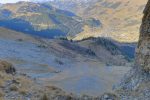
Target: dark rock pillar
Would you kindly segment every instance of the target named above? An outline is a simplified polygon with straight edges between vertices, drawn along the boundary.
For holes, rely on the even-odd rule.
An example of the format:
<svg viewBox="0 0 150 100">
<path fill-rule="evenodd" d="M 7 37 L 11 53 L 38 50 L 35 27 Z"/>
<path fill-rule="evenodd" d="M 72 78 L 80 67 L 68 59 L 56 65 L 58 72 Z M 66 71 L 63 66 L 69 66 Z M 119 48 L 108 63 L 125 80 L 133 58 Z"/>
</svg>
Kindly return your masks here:
<svg viewBox="0 0 150 100">
<path fill-rule="evenodd" d="M 136 52 L 136 57 L 135 61 L 136 67 L 137 67 L 145 71 L 146 71 L 150 72 L 150 0 L 148 0 L 148 2 L 144 11 L 144 16 L 142 20 L 142 23 L 140 31 L 140 37 L 138 45 Z"/>
</svg>

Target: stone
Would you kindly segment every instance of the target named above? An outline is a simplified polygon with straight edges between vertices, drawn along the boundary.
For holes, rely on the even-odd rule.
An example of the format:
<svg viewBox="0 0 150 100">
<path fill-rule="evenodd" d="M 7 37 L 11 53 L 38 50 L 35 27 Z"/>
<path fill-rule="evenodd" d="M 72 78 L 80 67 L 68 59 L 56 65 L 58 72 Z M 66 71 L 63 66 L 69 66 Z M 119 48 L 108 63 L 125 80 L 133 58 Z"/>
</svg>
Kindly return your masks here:
<svg viewBox="0 0 150 100">
<path fill-rule="evenodd" d="M 150 45 L 150 31 L 149 27 L 150 29 L 150 23 L 149 25 L 150 21 L 150 0 L 149 0 L 144 11 L 144 18 L 143 16 L 140 32 L 140 36 L 138 46 L 136 52 L 136 57 L 135 66 L 139 68 L 141 70 L 143 70 L 149 72 L 150 70 L 150 47 L 149 49 Z"/>
</svg>

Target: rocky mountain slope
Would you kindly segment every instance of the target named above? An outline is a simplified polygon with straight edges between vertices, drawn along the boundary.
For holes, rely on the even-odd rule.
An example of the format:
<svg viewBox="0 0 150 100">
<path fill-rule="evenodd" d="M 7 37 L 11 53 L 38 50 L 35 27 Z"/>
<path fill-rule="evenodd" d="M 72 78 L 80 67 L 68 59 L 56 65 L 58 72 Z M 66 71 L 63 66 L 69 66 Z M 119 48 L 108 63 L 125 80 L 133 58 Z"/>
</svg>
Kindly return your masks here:
<svg viewBox="0 0 150 100">
<path fill-rule="evenodd" d="M 113 85 L 119 81 L 125 72 L 126 72 L 131 68 L 123 66 L 128 64 L 128 60 L 118 45 L 113 42 L 106 39 L 100 38 L 87 39 L 82 41 L 73 41 L 61 39 L 47 39 L 36 37 L 31 37 L 30 35 L 26 35 L 22 33 L 9 30 L 5 28 L 0 28 L 0 36 L 1 34 L 0 41 L 0 59 L 2 59 L 11 62 L 15 67 L 18 73 L 28 74 L 32 79 L 36 79 L 35 81 L 44 85 L 49 85 L 58 87 L 62 88 L 67 92 L 72 92 L 75 94 L 80 95 L 85 94 L 89 95 L 98 96 L 102 94 L 107 91 L 110 91 Z M 105 53 L 107 55 L 104 59 L 103 57 Z"/>
<path fill-rule="evenodd" d="M 18 73 L 17 72 L 12 70 L 13 69 L 15 69 L 13 65 L 10 63 L 6 61 L 0 60 L 0 79 L 1 77 L 0 84 L 0 100 L 52 100 L 61 100 L 74 99 L 78 97 L 74 96 L 72 95 L 74 94 L 70 94 L 65 92 L 61 89 L 54 86 L 49 86 L 51 85 L 44 86 L 41 84 L 36 83 L 35 80 L 34 80 L 30 78 L 24 74 Z"/>
<path fill-rule="evenodd" d="M 55 6 L 62 9 L 68 10 L 74 12 L 78 15 L 86 19 L 87 18 L 93 18 L 97 19 L 101 21 L 103 25 L 103 29 L 101 30 L 94 30 L 93 28 L 93 31 L 89 30 L 85 32 L 80 32 L 82 33 L 78 34 L 76 38 L 77 40 L 83 38 L 87 36 L 91 36 L 91 35 L 95 36 L 99 36 L 110 37 L 116 40 L 124 42 L 136 42 L 138 41 L 139 33 L 139 29 L 141 21 L 142 16 L 142 12 L 147 0 L 105 0 L 85 0 L 81 1 L 75 0 L 69 1 L 71 0 L 55 0 L 51 3 Z"/>
<path fill-rule="evenodd" d="M 83 56 L 87 56 L 91 57 L 95 59 L 99 59 L 100 61 L 101 62 L 112 65 L 123 65 L 125 64 L 133 58 L 134 51 L 135 45 L 131 46 L 133 45 L 124 44 L 111 40 L 103 38 L 89 38 L 79 41 L 75 41 L 65 40 L 64 38 L 60 39 L 48 39 L 36 37 L 19 32 L 18 32 L 8 29 L 0 27 L 0 39 L 4 40 L 20 42 L 24 43 L 25 42 L 34 43 L 38 45 L 38 47 L 43 48 L 48 48 L 50 51 L 56 53 L 54 54 L 61 56 L 59 55 L 65 56 L 71 58 L 75 58 L 80 55 Z M 126 49 L 127 49 L 131 50 L 132 54 L 132 55 L 126 53 L 125 50 Z M 104 55 L 108 55 L 106 56 L 104 58 Z M 119 58 L 120 60 L 117 59 Z"/>
<path fill-rule="evenodd" d="M 118 100 L 131 100 L 135 99 L 140 100 L 149 100 L 150 94 L 150 81 L 149 83 L 150 73 L 150 55 L 149 57 L 150 49 L 149 21 L 150 9 L 150 2 L 149 0 L 144 12 L 144 16 L 142 21 L 140 38 L 136 52 L 136 56 L 135 63 L 134 67 L 128 67 L 130 58 L 132 56 L 129 52 L 134 52 L 135 44 L 120 43 L 116 41 L 106 38 L 88 38 L 77 41 L 68 40 L 67 38 L 53 39 L 47 39 L 39 37 L 34 36 L 34 37 L 26 34 L 5 28 L 0 27 L 0 59 L 5 59 L 0 61 L 0 100 L 15 100 L 19 99 L 24 100 L 63 100 Z M 6 23 L 1 25 L 9 25 L 7 24 L 13 21 L 7 22 L 8 19 L 14 19 L 19 18 L 19 20 L 17 19 L 17 23 L 23 23 L 20 21 L 20 13 L 19 13 L 18 17 L 12 18 L 17 15 L 16 12 L 13 13 L 10 18 L 9 17 L 8 8 L 13 6 L 9 6 L 4 9 L 2 5 L 2 9 L 1 21 Z M 112 5 L 113 0 L 111 3 L 104 3 L 105 7 L 115 9 L 119 8 L 121 4 L 119 3 Z M 119 85 L 114 86 L 123 76 L 127 72 L 128 72 L 120 83 Z M 25 13 L 20 12 L 22 14 L 26 14 L 21 18 L 26 18 L 25 16 L 27 15 L 26 10 L 32 11 L 30 9 L 26 9 L 25 5 Z M 30 3 L 33 4 L 31 8 L 37 7 L 38 3 Z M 15 9 L 9 9 L 15 12 L 16 7 Z M 91 96 L 87 96 L 82 94 L 93 95 Z M 112 92 L 112 87 L 116 90 Z M 86 1 L 87 5 L 90 1 Z M 8 5 L 15 5 L 13 4 L 5 4 Z M 104 2 L 103 0 L 98 2 Z M 45 5 L 44 3 L 39 5 Z M 80 2 L 81 3 L 86 3 L 85 2 Z M 96 20 L 92 19 L 94 22 Z M 86 26 L 85 28 L 90 28 Z M 78 2 L 78 0 L 74 2 Z M 131 2 L 127 3 L 130 4 Z"/>
<path fill-rule="evenodd" d="M 136 52 L 137 60 L 136 58 L 136 63 L 137 67 L 141 67 L 141 69 L 142 69 L 149 72 L 150 68 L 150 47 L 149 49 L 150 43 L 150 30 L 149 32 L 150 25 L 147 23 L 149 23 L 149 19 L 150 11 L 149 13 L 150 7 L 150 0 L 149 0 L 147 5 L 146 6 L 145 10 L 144 11 L 144 16 L 142 22 L 140 33 L 141 33 L 139 42 L 138 47 Z"/>
<path fill-rule="evenodd" d="M 68 93 L 57 87 L 49 85 L 43 85 L 38 83 L 25 74 L 22 74 L 15 71 L 10 71 L 12 67 L 14 69 L 15 69 L 13 65 L 10 63 L 6 61 L 2 60 L 0 60 L 0 79 L 1 77 L 0 84 L 0 99 L 3 100 L 99 100 L 105 98 L 105 95 L 95 97 L 93 96 L 84 95 L 78 96 L 71 93 Z M 119 99 L 116 95 L 112 94 L 109 93 L 109 99 L 113 99 L 117 100 Z M 8 72 L 9 69 L 10 72 Z M 15 74 L 12 73 L 16 72 L 15 73 Z M 108 97 L 108 94 L 107 95 Z"/>
<path fill-rule="evenodd" d="M 150 43 L 150 34 L 149 30 L 150 24 L 149 26 L 150 10 L 150 0 L 148 0 L 148 2 L 144 11 L 144 16 L 142 22 L 140 33 L 140 38 L 136 52 L 135 66 L 132 69 L 125 77 L 121 83 L 120 87 L 122 87 L 117 91 L 119 94 L 121 99 L 126 100 L 131 100 L 135 99 L 140 100 L 149 100 L 150 94 L 150 86 L 149 88 L 150 82 L 150 63 L 150 47 L 149 49 Z"/>
<path fill-rule="evenodd" d="M 125 61 L 128 60 L 126 61 L 130 61 L 134 55 L 134 51 L 135 45 L 131 44 L 127 45 L 129 44 L 118 43 L 120 42 L 115 41 L 105 38 L 86 38 L 88 39 L 84 39 L 77 42 L 81 47 L 84 47 L 89 49 L 95 53 L 95 54 L 98 58 L 99 59 L 109 65 L 113 64 L 122 65 L 127 62 Z M 133 54 L 133 55 L 128 54 L 125 50 L 126 50 L 132 54 Z M 120 61 L 118 60 L 119 58 L 120 60 Z"/>
<path fill-rule="evenodd" d="M 81 40 L 85 38 L 92 37 L 109 37 L 115 40 L 122 42 L 137 42 L 139 37 L 139 32 L 138 32 L 141 21 L 142 15 L 142 11 L 146 3 L 146 0 L 133 0 L 123 0 L 125 1 L 119 0 L 114 1 L 112 0 L 77 0 L 53 0 L 49 1 L 45 2 L 47 1 L 41 1 L 40 3 L 26 2 L 21 2 L 13 4 L 5 4 L 0 7 L 1 20 L 1 24 L 0 26 L 2 26 L 26 33 L 34 34 L 39 35 L 45 37 L 51 38 L 59 36 L 66 36 L 69 38 L 76 40 Z M 10 26 L 10 23 L 14 25 Z M 24 26 L 29 26 L 27 27 L 22 27 Z"/>
<path fill-rule="evenodd" d="M 101 25 L 102 24 L 98 21 L 94 19 L 83 20 L 83 19 L 68 11 L 57 9 L 53 7 L 49 4 L 45 3 L 41 3 L 25 2 L 16 2 L 18 3 L 13 3 L 3 4 L 0 8 L 0 26 L 1 26 L 12 29 L 18 31 L 35 35 L 37 35 L 48 38 L 53 38 L 59 36 L 67 36 L 72 37 L 79 33 L 83 31 L 83 27 L 85 26 L 94 27 L 100 27 Z"/>
</svg>

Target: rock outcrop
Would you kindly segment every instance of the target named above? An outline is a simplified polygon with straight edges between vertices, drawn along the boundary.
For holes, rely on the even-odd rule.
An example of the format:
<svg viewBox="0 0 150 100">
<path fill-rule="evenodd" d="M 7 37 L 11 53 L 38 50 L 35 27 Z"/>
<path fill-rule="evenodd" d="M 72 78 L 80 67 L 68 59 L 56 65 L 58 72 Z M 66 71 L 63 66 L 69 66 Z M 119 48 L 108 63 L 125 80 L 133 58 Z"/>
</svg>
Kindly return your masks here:
<svg viewBox="0 0 150 100">
<path fill-rule="evenodd" d="M 136 66 L 137 66 L 141 69 L 145 71 L 150 71 L 150 0 L 149 0 L 144 11 L 144 16 L 142 22 L 140 33 L 141 33 L 140 35 L 140 39 L 138 45 L 138 47 L 136 53 Z"/>
<path fill-rule="evenodd" d="M 149 100 L 150 96 L 150 0 L 148 0 L 148 2 L 144 11 L 144 16 L 142 20 L 142 23 L 140 31 L 140 37 L 138 45 L 136 52 L 135 65 L 130 71 L 130 72 L 126 74 L 120 85 L 120 87 L 117 91 L 118 95 L 119 95 L 121 100 L 134 100 L 132 99 L 141 100 Z"/>
</svg>

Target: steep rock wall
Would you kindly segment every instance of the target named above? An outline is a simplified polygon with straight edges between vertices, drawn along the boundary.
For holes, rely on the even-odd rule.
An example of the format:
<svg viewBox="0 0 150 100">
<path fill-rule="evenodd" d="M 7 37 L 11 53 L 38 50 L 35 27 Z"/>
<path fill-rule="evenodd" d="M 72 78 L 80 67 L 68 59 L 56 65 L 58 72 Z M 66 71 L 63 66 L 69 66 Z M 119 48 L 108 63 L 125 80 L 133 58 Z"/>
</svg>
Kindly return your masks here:
<svg viewBox="0 0 150 100">
<path fill-rule="evenodd" d="M 148 0 L 148 2 L 144 11 L 144 16 L 142 20 L 142 23 L 140 31 L 140 37 L 138 45 L 136 52 L 136 60 L 135 64 L 136 62 L 136 67 L 138 67 L 143 70 L 146 71 L 148 71 L 149 73 L 150 69 L 150 0 Z"/>
<path fill-rule="evenodd" d="M 148 0 L 148 2 L 145 8 L 141 26 L 140 31 L 140 37 L 138 45 L 136 51 L 135 67 L 134 67 L 126 74 L 122 80 L 120 85 L 118 89 L 118 86 L 116 90 L 121 100 L 150 100 L 149 98 L 150 96 L 150 0 Z"/>
</svg>

